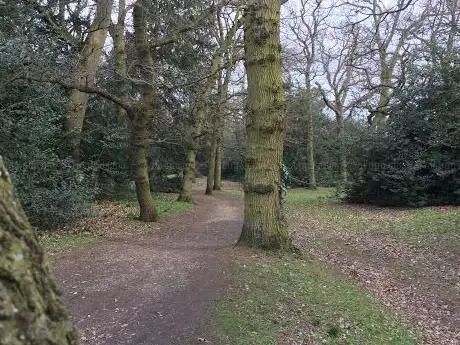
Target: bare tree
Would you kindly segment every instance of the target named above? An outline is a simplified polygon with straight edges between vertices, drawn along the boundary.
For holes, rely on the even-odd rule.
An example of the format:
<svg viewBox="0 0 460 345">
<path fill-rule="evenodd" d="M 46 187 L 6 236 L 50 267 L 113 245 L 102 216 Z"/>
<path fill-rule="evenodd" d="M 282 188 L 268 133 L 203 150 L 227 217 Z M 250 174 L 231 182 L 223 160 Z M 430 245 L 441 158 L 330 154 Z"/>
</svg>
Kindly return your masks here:
<svg viewBox="0 0 460 345">
<path fill-rule="evenodd" d="M 359 2 L 348 3 L 358 18 L 363 17 L 358 21 L 361 27 L 359 40 L 362 44 L 361 49 L 357 49 L 363 64 L 354 66 L 366 76 L 367 83 L 366 88 L 372 95 L 368 108 L 369 112 L 368 121 L 377 126 L 383 123 L 388 116 L 388 112 L 395 90 L 401 86 L 404 81 L 404 62 L 416 30 L 422 25 L 426 13 L 417 11 L 413 0 L 396 0 L 391 2 L 380 0 L 366 0 Z"/>
<path fill-rule="evenodd" d="M 353 110 L 363 105 L 363 103 L 372 97 L 372 93 L 361 89 L 366 82 L 359 70 L 354 67 L 361 65 L 361 57 L 357 54 L 360 43 L 360 27 L 357 23 L 352 25 L 346 26 L 342 29 L 330 28 L 324 32 L 321 38 L 318 42 L 319 46 L 319 58 L 323 74 L 322 83 L 316 83 L 321 93 L 324 102 L 329 109 L 335 116 L 336 122 L 337 137 L 339 142 L 340 150 L 338 165 L 342 183 L 346 182 L 347 178 L 347 168 L 346 153 L 344 147 L 344 127 L 346 119 L 353 115 Z"/>
<path fill-rule="evenodd" d="M 240 40 L 240 37 L 235 36 L 234 41 L 223 54 L 222 59 L 223 64 L 227 68 L 222 68 L 219 73 L 217 80 L 217 104 L 212 108 L 213 113 L 210 120 L 211 124 L 211 138 L 210 153 L 208 161 L 208 169 L 206 194 L 211 195 L 213 190 L 221 190 L 221 184 L 222 162 L 223 146 L 224 116 L 227 102 L 229 101 L 228 92 L 231 78 L 234 68 L 235 58 L 239 53 L 240 49 L 236 46 Z M 233 27 L 236 21 L 240 20 L 239 12 L 227 13 L 221 11 L 217 13 L 217 28 L 216 33 L 219 41 L 225 38 L 227 31 Z"/>
<path fill-rule="evenodd" d="M 290 9 L 290 19 L 287 24 L 289 27 L 291 35 L 295 38 L 293 51 L 298 50 L 298 54 L 290 57 L 291 61 L 296 59 L 290 67 L 295 66 L 295 71 L 303 75 L 305 87 L 305 95 L 304 99 L 305 105 L 305 112 L 307 127 L 305 132 L 307 139 L 307 159 L 308 181 L 308 188 L 313 189 L 317 189 L 316 182 L 315 160 L 314 145 L 314 119 L 312 90 L 315 73 L 315 66 L 317 62 L 318 48 L 318 39 L 325 27 L 326 21 L 331 14 L 333 6 L 326 6 L 326 1 L 322 0 L 300 0 L 298 5 L 301 9 L 293 8 Z"/>
</svg>

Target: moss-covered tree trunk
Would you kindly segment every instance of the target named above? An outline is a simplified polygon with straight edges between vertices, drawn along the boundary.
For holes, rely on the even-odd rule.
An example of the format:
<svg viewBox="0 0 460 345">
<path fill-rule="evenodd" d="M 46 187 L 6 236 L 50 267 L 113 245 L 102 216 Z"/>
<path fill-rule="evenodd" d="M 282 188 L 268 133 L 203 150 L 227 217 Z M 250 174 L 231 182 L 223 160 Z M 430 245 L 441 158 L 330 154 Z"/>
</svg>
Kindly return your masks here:
<svg viewBox="0 0 460 345">
<path fill-rule="evenodd" d="M 148 222 L 157 220 L 158 216 L 154 201 L 151 192 L 148 172 L 147 151 L 148 144 L 147 143 L 148 134 L 147 125 L 152 117 L 155 104 L 155 90 L 151 83 L 145 83 L 140 86 L 141 98 L 137 106 L 134 106 L 129 115 L 131 122 L 131 159 L 136 187 L 136 191 L 140 209 L 140 220 Z M 153 70 L 153 60 L 150 49 L 146 31 L 147 25 L 145 9 L 147 8 L 148 0 L 138 0 L 134 6 L 133 13 L 134 35 L 134 42 L 136 49 L 139 67 L 142 73 L 143 78 L 148 81 L 153 79 L 152 68 Z"/>
<path fill-rule="evenodd" d="M 245 60 L 248 84 L 247 125 L 248 148 L 246 158 L 246 167 L 244 187 L 245 196 L 244 203 L 244 223 L 239 242 L 254 246 L 270 249 L 284 248 L 288 242 L 288 234 L 282 218 L 280 191 L 281 186 L 280 175 L 282 164 L 286 109 L 284 89 L 282 81 L 280 33 L 280 0 L 254 0 L 247 6 L 245 28 Z"/>
<path fill-rule="evenodd" d="M 79 343 L 77 333 L 69 320 L 68 315 L 60 297 L 50 266 L 24 213 L 17 198 L 15 197 L 12 184 L 8 173 L 0 156 L 0 344 L 11 345 L 35 345 L 42 344 L 75 345 Z"/>
<path fill-rule="evenodd" d="M 202 124 L 207 114 L 206 97 L 208 90 L 206 89 L 198 100 L 198 109 L 195 109 L 190 115 L 189 132 L 187 136 L 186 148 L 187 148 L 186 162 L 184 170 L 184 175 L 182 187 L 178 199 L 180 201 L 188 202 L 192 201 L 192 191 L 196 173 L 196 157 L 198 149 L 200 136 L 202 128 Z"/>
<path fill-rule="evenodd" d="M 178 199 L 179 201 L 190 202 L 193 200 L 192 196 L 192 192 L 195 174 L 196 166 L 196 155 L 197 149 L 194 143 L 188 143 L 189 147 L 187 151 L 186 164 L 184 171 L 184 179 L 180 194 Z"/>
<path fill-rule="evenodd" d="M 313 190 L 317 189 L 316 176 L 315 149 L 314 130 L 314 126 L 313 101 L 311 90 L 310 75 L 307 73 L 306 80 L 305 103 L 306 117 L 307 131 L 306 129 L 307 142 L 306 146 L 307 156 L 307 160 L 308 188 Z"/>
<path fill-rule="evenodd" d="M 94 84 L 96 78 L 96 74 L 99 64 L 106 39 L 111 19 L 113 0 L 99 0 L 97 4 L 96 14 L 90 28 L 90 30 L 79 54 L 79 59 L 74 78 L 76 85 L 90 85 Z M 69 150 L 74 161 L 80 161 L 80 154 L 81 134 L 88 104 L 89 94 L 73 89 L 70 93 L 70 111 L 65 123 L 65 128 Z"/>
</svg>

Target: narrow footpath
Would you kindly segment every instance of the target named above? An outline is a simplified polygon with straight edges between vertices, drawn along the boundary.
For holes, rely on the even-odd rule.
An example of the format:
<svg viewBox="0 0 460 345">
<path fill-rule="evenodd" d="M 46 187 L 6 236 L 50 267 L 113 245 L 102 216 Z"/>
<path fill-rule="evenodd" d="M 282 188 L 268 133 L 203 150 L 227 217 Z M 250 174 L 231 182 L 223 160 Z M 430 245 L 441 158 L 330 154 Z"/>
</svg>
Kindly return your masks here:
<svg viewBox="0 0 460 345">
<path fill-rule="evenodd" d="M 173 345 L 216 344 L 212 334 L 211 317 L 213 302 L 225 289 L 227 275 L 231 267 L 232 249 L 238 238 L 242 226 L 241 202 L 219 193 L 217 197 L 202 196 L 202 191 L 196 191 L 194 195 L 195 204 L 193 211 L 178 216 L 161 224 L 159 232 L 120 240 L 105 240 L 92 247 L 57 256 L 55 262 L 56 275 L 75 326 L 80 330 L 83 345 Z"/>
</svg>

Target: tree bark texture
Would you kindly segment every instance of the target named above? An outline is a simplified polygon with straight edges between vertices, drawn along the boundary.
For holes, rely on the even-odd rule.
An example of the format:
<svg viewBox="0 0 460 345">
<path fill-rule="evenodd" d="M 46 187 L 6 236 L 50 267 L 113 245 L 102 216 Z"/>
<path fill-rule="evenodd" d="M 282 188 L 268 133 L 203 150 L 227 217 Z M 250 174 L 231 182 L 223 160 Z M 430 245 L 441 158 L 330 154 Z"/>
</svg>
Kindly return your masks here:
<svg viewBox="0 0 460 345">
<path fill-rule="evenodd" d="M 157 221 L 158 215 L 151 192 L 148 172 L 147 151 L 148 144 L 147 142 L 148 134 L 147 125 L 153 116 L 153 112 L 155 105 L 155 90 L 151 83 L 145 83 L 140 86 L 141 98 L 138 104 L 132 108 L 132 112 L 129 116 L 131 121 L 131 159 L 132 163 L 137 196 L 140 208 L 140 220 L 146 222 Z M 146 30 L 147 25 L 145 9 L 147 4 L 147 0 L 139 0 L 135 3 L 133 11 L 134 41 L 139 65 L 143 78 L 148 81 L 153 79 L 152 71 L 153 65 L 153 59 L 151 54 L 148 40 Z"/>
<path fill-rule="evenodd" d="M 79 344 L 78 336 L 70 321 L 65 307 L 61 301 L 57 287 L 48 261 L 14 193 L 10 177 L 0 156 L 0 344 L 11 345 L 36 345 L 40 344 L 61 345 L 75 345 Z"/>
<path fill-rule="evenodd" d="M 125 35 L 126 5 L 126 0 L 119 0 L 118 9 L 118 19 L 116 24 L 112 25 L 111 34 L 113 42 L 115 55 L 115 67 L 118 79 L 118 89 L 121 96 L 119 97 L 124 101 L 128 102 L 128 95 L 129 87 L 127 83 L 127 63 L 126 42 Z M 119 118 L 122 119 L 126 118 L 126 112 L 124 108 L 120 106 L 117 106 L 117 113 Z"/>
<path fill-rule="evenodd" d="M 217 132 L 216 151 L 215 160 L 215 164 L 214 181 L 213 190 L 221 190 L 222 186 L 222 173 L 223 151 L 224 139 L 223 130 L 224 132 L 223 125 L 223 119 L 221 119 L 222 123 L 219 128 Z"/>
<path fill-rule="evenodd" d="M 214 182 L 216 166 L 216 162 L 217 140 L 217 130 L 218 132 L 217 123 L 217 118 L 218 114 L 216 113 L 213 120 L 213 131 L 211 141 L 209 158 L 208 159 L 207 185 L 205 193 L 207 195 L 212 195 L 214 187 Z"/>
<path fill-rule="evenodd" d="M 90 27 L 90 30 L 79 54 L 79 59 L 77 69 L 74 78 L 76 84 L 81 85 L 92 85 L 95 81 L 97 71 L 111 21 L 111 17 L 113 0 L 101 0 L 97 2 L 96 15 Z M 80 159 L 80 154 L 81 134 L 83 126 L 89 98 L 89 94 L 73 89 L 70 93 L 70 112 L 66 120 L 65 127 L 69 149 L 73 160 L 78 162 Z"/>
<path fill-rule="evenodd" d="M 282 81 L 280 33 L 280 0 L 254 0 L 248 5 L 246 11 L 245 36 L 245 59 L 248 84 L 247 125 L 248 148 L 246 158 L 246 167 L 244 187 L 245 196 L 244 201 L 244 223 L 239 242 L 253 246 L 269 249 L 278 249 L 285 248 L 288 242 L 288 234 L 282 218 L 281 202 L 280 198 L 281 176 L 286 110 L 284 89 Z"/>
</svg>

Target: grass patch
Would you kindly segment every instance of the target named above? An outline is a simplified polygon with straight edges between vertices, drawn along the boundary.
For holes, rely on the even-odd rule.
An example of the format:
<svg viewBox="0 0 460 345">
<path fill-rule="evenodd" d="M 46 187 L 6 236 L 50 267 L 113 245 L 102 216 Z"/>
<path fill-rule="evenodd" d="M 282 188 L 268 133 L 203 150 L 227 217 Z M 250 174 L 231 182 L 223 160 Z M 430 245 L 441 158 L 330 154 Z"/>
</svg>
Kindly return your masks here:
<svg viewBox="0 0 460 345">
<path fill-rule="evenodd" d="M 352 282 L 346 280 L 338 273 L 322 263 L 300 260 L 288 257 L 266 257 L 255 259 L 237 267 L 234 279 L 235 283 L 232 294 L 219 301 L 216 310 L 215 320 L 218 334 L 224 344 L 239 345 L 315 344 L 394 345 L 417 345 L 415 331 L 402 323 L 400 318 L 375 301 Z"/>
<path fill-rule="evenodd" d="M 311 191 L 304 189 L 296 189 L 289 193 L 287 199 L 287 212 L 291 219 L 291 226 L 296 227 L 306 225 L 314 232 L 318 229 L 318 233 L 332 231 L 371 232 L 384 235 L 411 243 L 426 243 L 426 239 L 436 235 L 442 235 L 460 232 L 460 207 L 431 207 L 416 209 L 405 209 L 374 207 L 363 205 L 350 205 L 337 203 L 333 197 L 333 191 L 329 190 L 319 191 Z"/>
<path fill-rule="evenodd" d="M 299 205 L 297 206 L 316 204 L 331 201 L 337 201 L 336 193 L 336 189 L 332 188 L 321 188 L 321 187 L 314 190 L 303 189 L 297 188 L 288 190 L 286 200 L 290 205 Z"/>
<path fill-rule="evenodd" d="M 50 233 L 42 232 L 38 234 L 38 239 L 40 244 L 45 250 L 48 254 L 53 255 L 60 252 L 67 250 L 78 248 L 82 248 L 88 246 L 93 242 L 94 238 L 87 236 L 80 235 L 76 234 L 64 233 Z"/>
<path fill-rule="evenodd" d="M 177 201 L 178 195 L 173 193 L 158 193 L 154 195 L 155 205 L 161 220 L 167 219 L 169 217 L 185 212 L 191 211 L 194 205 L 190 202 L 185 202 Z M 122 206 L 128 208 L 134 208 L 138 209 L 138 202 L 135 195 L 130 195 L 120 199 L 113 200 L 107 201 L 102 201 L 102 203 L 107 202 L 118 202 Z M 130 212 L 128 216 L 132 219 L 136 219 L 138 216 L 138 211 L 134 212 Z"/>
</svg>

